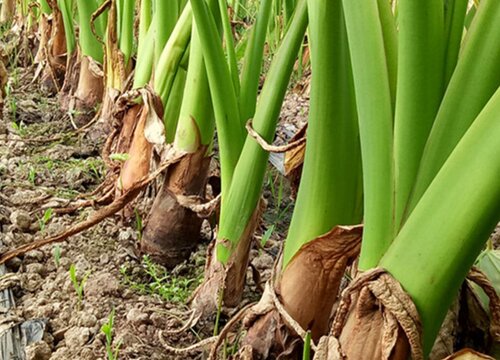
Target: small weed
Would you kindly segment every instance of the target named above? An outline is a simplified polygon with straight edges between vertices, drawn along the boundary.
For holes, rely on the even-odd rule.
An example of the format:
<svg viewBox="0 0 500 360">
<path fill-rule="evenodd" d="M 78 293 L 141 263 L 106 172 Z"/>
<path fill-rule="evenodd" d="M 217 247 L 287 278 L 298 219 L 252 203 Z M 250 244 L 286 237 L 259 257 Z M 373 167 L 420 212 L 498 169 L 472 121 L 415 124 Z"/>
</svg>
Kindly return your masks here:
<svg viewBox="0 0 500 360">
<path fill-rule="evenodd" d="M 36 182 L 35 184 L 36 178 L 36 171 L 34 167 L 30 166 L 28 174 L 28 179 L 30 183 L 34 186 L 36 186 Z"/>
<path fill-rule="evenodd" d="M 142 262 L 143 275 L 146 277 L 146 281 L 138 281 L 129 274 L 127 268 L 121 266 L 120 272 L 124 279 L 125 284 L 141 294 L 148 294 L 160 296 L 163 299 L 173 303 L 184 303 L 187 299 L 195 287 L 201 283 L 202 278 L 201 273 L 197 276 L 190 278 L 179 276 L 175 276 L 171 274 L 163 267 L 154 263 L 148 256 L 144 256 Z"/>
<path fill-rule="evenodd" d="M 107 360 L 117 360 L 118 358 L 119 350 L 122 344 L 121 340 L 116 344 L 114 349 L 112 345 L 113 339 L 113 333 L 115 313 L 114 307 L 109 316 L 107 323 L 103 324 L 101 328 L 101 332 L 105 334 L 106 338 L 106 344 Z"/>
<path fill-rule="evenodd" d="M 142 239 L 143 226 L 142 219 L 137 209 L 134 209 L 136 224 L 136 229 L 138 237 L 138 241 L 141 241 Z"/>
<path fill-rule="evenodd" d="M 75 290 L 78 298 L 78 310 L 80 310 L 83 299 L 84 291 L 84 286 L 90 274 L 89 270 L 83 277 L 80 282 L 78 281 L 76 273 L 76 268 L 74 264 L 71 264 L 69 271 L 70 279 L 73 284 Z"/>
<path fill-rule="evenodd" d="M 129 159 L 129 154 L 127 153 L 112 153 L 114 154 L 110 154 L 109 157 L 110 159 L 115 161 L 124 162 Z"/>
<path fill-rule="evenodd" d="M 54 260 L 56 267 L 59 267 L 60 265 L 61 253 L 61 249 L 59 245 L 56 245 L 53 250 L 53 254 Z"/>
<path fill-rule="evenodd" d="M 45 229 L 53 214 L 53 209 L 51 208 L 47 208 L 49 209 L 46 209 L 42 217 L 37 217 L 39 225 L 40 231 L 43 235 L 45 233 Z"/>
<path fill-rule="evenodd" d="M 270 238 L 275 229 L 275 225 L 273 224 L 266 230 L 261 239 L 260 244 L 262 248 L 264 248 L 267 242 Z"/>
</svg>

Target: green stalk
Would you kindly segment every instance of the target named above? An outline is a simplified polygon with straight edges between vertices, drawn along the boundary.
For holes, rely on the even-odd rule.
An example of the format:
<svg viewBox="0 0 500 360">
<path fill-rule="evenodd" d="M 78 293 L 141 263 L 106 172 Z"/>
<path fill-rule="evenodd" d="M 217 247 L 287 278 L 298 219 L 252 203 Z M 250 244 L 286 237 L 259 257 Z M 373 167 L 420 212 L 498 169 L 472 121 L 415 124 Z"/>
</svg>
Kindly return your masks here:
<svg viewBox="0 0 500 360">
<path fill-rule="evenodd" d="M 235 89 L 232 83 L 231 75 L 226 63 L 224 53 L 215 21 L 210 10 L 207 6 L 204 0 L 191 0 L 190 2 L 193 10 L 193 14 L 199 34 L 201 42 L 209 81 L 217 127 L 220 153 L 222 194 L 227 193 L 232 180 L 233 172 L 241 152 L 244 137 L 240 119 Z"/>
<path fill-rule="evenodd" d="M 227 60 L 231 77 L 235 91 L 236 96 L 238 96 L 240 91 L 240 85 L 238 71 L 238 67 L 235 50 L 233 35 L 227 9 L 227 4 L 226 0 L 219 0 L 219 6 L 222 23 L 224 38 L 225 47 L 227 56 Z"/>
<path fill-rule="evenodd" d="M 153 67 L 154 53 L 155 23 L 152 23 L 145 37 L 139 39 L 139 48 L 137 56 L 137 60 L 134 77 L 134 82 L 133 87 L 134 89 L 142 87 L 150 81 Z"/>
<path fill-rule="evenodd" d="M 181 15 L 164 48 L 156 66 L 156 73 L 154 79 L 154 90 L 161 98 L 164 105 L 166 104 L 175 78 L 176 70 L 184 55 L 188 47 L 191 35 L 192 17 L 191 6 L 187 5 Z"/>
<path fill-rule="evenodd" d="M 208 81 L 199 35 L 195 24 L 193 24 L 190 56 L 186 84 L 184 91 L 184 98 L 180 112 L 179 121 L 175 137 L 175 147 L 188 152 L 197 152 L 199 144 L 209 146 L 212 142 L 214 133 L 215 125 Z"/>
<path fill-rule="evenodd" d="M 414 184 L 423 150 L 431 129 L 443 95 L 444 52 L 436 49 L 444 49 L 444 42 L 443 3 L 433 0 L 428 0 L 416 2 L 412 0 L 399 0 L 399 32 L 398 77 L 394 131 L 395 175 L 395 223 L 396 227 L 400 226 L 411 191 Z"/>
<path fill-rule="evenodd" d="M 183 101 L 183 97 L 187 76 L 187 72 L 181 65 L 177 69 L 172 87 L 172 89 L 165 106 L 164 119 L 166 138 L 166 143 L 172 143 L 176 137 L 179 119 L 181 108 Z M 184 55 L 188 55 L 187 53 Z"/>
<path fill-rule="evenodd" d="M 179 14 L 178 2 L 174 0 L 155 0 L 155 15 L 154 20 L 156 23 L 155 50 L 155 63 L 157 65 L 164 48 L 176 24 Z"/>
<path fill-rule="evenodd" d="M 117 13 L 122 15 L 120 17 L 121 28 L 118 33 L 119 41 L 119 48 L 123 54 L 125 62 L 125 66 L 128 66 L 133 51 L 134 31 L 134 20 L 135 0 L 122 0 L 123 9 Z"/>
<path fill-rule="evenodd" d="M 80 46 L 83 55 L 92 57 L 96 61 L 102 64 L 104 54 L 102 44 L 97 39 L 92 32 L 90 23 L 92 14 L 96 10 L 98 5 L 95 1 L 83 0 L 77 0 L 77 5 L 79 21 L 79 30 L 80 28 L 79 39 Z"/>
<path fill-rule="evenodd" d="M 293 13 L 295 6 L 295 0 L 284 0 L 283 4 L 284 6 L 284 23 L 285 27 L 289 22 Z"/>
<path fill-rule="evenodd" d="M 376 265 L 392 241 L 394 232 L 393 141 L 393 123 L 391 97 L 383 34 L 380 21 L 377 3 L 372 1 L 350 0 L 343 0 L 344 11 L 353 71 L 358 114 L 363 168 L 364 200 L 364 230 L 360 262 L 359 266 L 361 270 L 366 270 Z"/>
<path fill-rule="evenodd" d="M 76 41 L 73 22 L 72 9 L 72 4 L 71 0 L 70 1 L 64 0 L 57 0 L 57 3 L 62 15 L 63 19 L 66 40 L 67 54 L 69 55 L 73 53 L 75 49 L 76 45 Z"/>
<path fill-rule="evenodd" d="M 49 15 L 52 13 L 52 9 L 47 0 L 39 0 L 40 2 L 40 6 L 41 10 L 44 14 Z"/>
<path fill-rule="evenodd" d="M 456 145 L 500 84 L 500 30 L 500 3 L 496 0 L 482 0 L 480 6 L 466 38 L 459 60 L 444 97 L 428 140 L 423 154 L 418 175 L 407 211 L 409 215 Z M 480 58 L 480 66 L 477 65 Z"/>
<path fill-rule="evenodd" d="M 465 16 L 464 25 L 467 30 L 469 30 L 471 24 L 473 19 L 474 19 L 477 9 L 477 8 L 474 3 Z"/>
<path fill-rule="evenodd" d="M 407 220 L 397 237 L 379 264 L 391 273 L 411 296 L 419 312 L 423 326 L 424 351 L 429 353 L 446 314 L 468 272 L 492 231 L 500 219 L 500 187 L 498 183 L 500 171 L 500 148 L 498 140 L 500 136 L 500 88 L 491 99 L 454 150 Z"/>
<path fill-rule="evenodd" d="M 396 97 L 398 62 L 398 44 L 396 20 L 392 12 L 390 1 L 386 0 L 378 0 L 378 7 L 380 19 L 384 41 L 384 45 L 387 65 L 393 110 L 395 109 Z"/>
<path fill-rule="evenodd" d="M 457 63 L 464 30 L 464 23 L 468 2 L 468 0 L 447 0 L 445 3 L 445 42 L 446 46 L 445 75 L 445 84 L 447 85 L 452 75 Z"/>
<path fill-rule="evenodd" d="M 147 36 L 150 26 L 152 22 L 152 0 L 141 0 L 140 7 L 139 33 L 139 44 L 138 55 L 141 51 L 139 50 L 141 45 L 141 40 Z"/>
<path fill-rule="evenodd" d="M 271 7 L 274 0 L 262 0 L 260 3 L 258 13 L 253 27 L 251 33 L 246 50 L 241 75 L 241 84 L 239 100 L 240 118 L 243 124 L 254 115 L 255 111 L 260 76 L 264 55 L 264 48 L 266 37 L 267 29 L 271 13 Z"/>
<path fill-rule="evenodd" d="M 285 267 L 302 245 L 329 231 L 336 225 L 346 225 L 359 224 L 362 218 L 359 199 L 361 159 L 355 97 L 345 23 L 343 17 L 341 0 L 308 0 L 309 22 L 309 34 L 312 72 L 310 109 L 307 133 L 307 143 L 300 185 L 294 210 L 284 248 L 283 267 Z"/>
<path fill-rule="evenodd" d="M 218 260 L 225 264 L 229 259 L 232 251 L 241 237 L 251 217 L 255 210 L 260 196 L 268 159 L 270 154 L 261 148 L 252 137 L 247 136 L 240 158 L 234 172 L 234 179 L 222 205 L 219 226 L 218 238 L 230 240 L 232 247 L 228 248 L 225 244 L 218 243 L 216 252 Z M 260 96 L 256 112 L 253 121 L 253 129 L 268 142 L 273 140 L 280 111 L 299 48 L 302 44 L 308 21 L 306 0 L 299 0 L 288 30 L 272 62 L 263 88 Z"/>
</svg>

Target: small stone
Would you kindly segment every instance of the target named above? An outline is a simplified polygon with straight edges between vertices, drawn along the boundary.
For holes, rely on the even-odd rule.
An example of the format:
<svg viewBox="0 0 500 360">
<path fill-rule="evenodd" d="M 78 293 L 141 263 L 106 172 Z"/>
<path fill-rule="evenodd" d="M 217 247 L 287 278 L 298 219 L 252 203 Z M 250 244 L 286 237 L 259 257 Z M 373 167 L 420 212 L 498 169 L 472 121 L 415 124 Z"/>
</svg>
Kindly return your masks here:
<svg viewBox="0 0 500 360">
<path fill-rule="evenodd" d="M 103 296 L 105 295 L 118 296 L 120 292 L 120 284 L 118 279 L 108 272 L 100 272 L 90 276 L 85 285 L 85 296 Z"/>
<path fill-rule="evenodd" d="M 71 349 L 75 349 L 80 348 L 86 344 L 89 340 L 91 335 L 90 329 L 83 327 L 73 327 L 66 332 L 64 337 L 65 339 L 66 346 Z"/>
<path fill-rule="evenodd" d="M 128 321 L 135 325 L 139 325 L 144 324 L 148 322 L 149 318 L 148 314 L 144 313 L 138 309 L 134 308 L 133 308 L 128 312 L 126 317 Z"/>
<path fill-rule="evenodd" d="M 31 263 L 33 264 L 28 264 L 26 267 L 26 272 L 31 273 L 36 273 L 43 276 L 45 273 L 45 268 L 43 264 L 37 263 Z"/>
<path fill-rule="evenodd" d="M 43 341 L 38 341 L 40 342 L 33 343 L 26 347 L 26 359 L 29 360 L 49 360 L 52 354 L 51 348 L 50 347 L 47 343 Z"/>
<path fill-rule="evenodd" d="M 104 265 L 109 263 L 109 258 L 108 254 L 104 253 L 100 256 L 99 260 L 100 264 Z"/>
<path fill-rule="evenodd" d="M 36 262 L 43 262 L 44 258 L 44 254 L 42 251 L 38 250 L 33 250 L 25 254 L 25 261 L 29 260 L 31 263 L 31 261 Z"/>
<path fill-rule="evenodd" d="M 19 230 L 24 232 L 29 230 L 32 223 L 32 220 L 29 213 L 27 211 L 21 210 L 16 210 L 11 213 L 10 218 L 11 223 Z"/>
<path fill-rule="evenodd" d="M 78 325 L 84 327 L 90 328 L 94 327 L 97 323 L 97 319 L 95 315 L 87 313 L 81 313 L 81 315 L 79 317 Z"/>
</svg>

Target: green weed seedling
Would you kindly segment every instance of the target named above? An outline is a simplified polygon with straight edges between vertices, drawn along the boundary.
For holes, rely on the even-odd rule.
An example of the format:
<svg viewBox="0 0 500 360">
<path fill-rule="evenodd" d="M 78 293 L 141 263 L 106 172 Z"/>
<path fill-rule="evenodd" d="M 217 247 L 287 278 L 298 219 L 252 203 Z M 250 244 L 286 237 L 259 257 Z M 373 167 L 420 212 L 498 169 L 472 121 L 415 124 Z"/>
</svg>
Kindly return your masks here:
<svg viewBox="0 0 500 360">
<path fill-rule="evenodd" d="M 141 241 L 142 239 L 143 226 L 142 219 L 137 209 L 136 208 L 134 209 L 136 224 L 136 229 L 138 237 L 138 241 Z"/>
<path fill-rule="evenodd" d="M 113 333 L 115 313 L 115 309 L 113 308 L 109 316 L 107 323 L 103 324 L 101 328 L 101 332 L 105 334 L 106 338 L 106 351 L 108 360 L 117 360 L 118 358 L 119 350 L 122 344 L 121 340 L 118 342 L 114 348 L 113 348 L 112 344 L 113 340 Z"/>
<path fill-rule="evenodd" d="M 46 226 L 50 220 L 53 214 L 53 209 L 51 208 L 47 208 L 49 209 L 46 209 L 42 217 L 37 217 L 40 231 L 43 235 L 45 232 Z"/>
<path fill-rule="evenodd" d="M 73 284 L 75 290 L 77 294 L 78 302 L 78 310 L 80 310 L 83 299 L 84 291 L 84 286 L 90 274 L 90 271 L 87 272 L 80 281 L 78 281 L 76 273 L 76 268 L 74 264 L 71 264 L 69 271 L 70 279 Z"/>
<path fill-rule="evenodd" d="M 57 268 L 58 267 L 60 266 L 61 253 L 61 249 L 59 245 L 56 245 L 53 250 L 54 261 Z"/>
</svg>

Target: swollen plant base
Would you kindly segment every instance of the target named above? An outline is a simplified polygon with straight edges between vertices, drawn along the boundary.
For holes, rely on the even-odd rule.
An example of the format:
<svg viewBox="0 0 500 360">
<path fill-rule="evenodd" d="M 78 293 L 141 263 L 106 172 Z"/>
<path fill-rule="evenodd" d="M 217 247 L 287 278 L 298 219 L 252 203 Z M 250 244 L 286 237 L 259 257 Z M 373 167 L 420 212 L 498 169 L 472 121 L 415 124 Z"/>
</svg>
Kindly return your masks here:
<svg viewBox="0 0 500 360">
<path fill-rule="evenodd" d="M 140 246 L 141 252 L 148 254 L 156 261 L 169 268 L 173 267 L 187 259 L 191 253 L 200 242 L 200 232 L 203 219 L 196 213 L 179 202 L 178 197 L 192 197 L 204 201 L 210 163 L 211 158 L 206 155 L 207 150 L 206 146 L 202 146 L 194 153 L 188 154 L 178 163 L 169 168 L 165 175 L 164 183 L 154 202 L 142 237 Z"/>
<path fill-rule="evenodd" d="M 193 310 L 202 318 L 206 318 L 218 311 L 220 299 L 220 291 L 222 291 L 222 304 L 224 307 L 233 308 L 239 305 L 241 301 L 245 284 L 247 270 L 249 262 L 250 249 L 252 244 L 253 234 L 259 222 L 265 207 L 265 201 L 261 199 L 260 203 L 250 219 L 236 247 L 233 251 L 227 264 L 225 266 L 217 260 L 216 247 L 216 243 L 226 241 L 218 238 L 207 251 L 207 261 L 205 269 L 204 281 L 195 292 L 190 305 Z"/>
<path fill-rule="evenodd" d="M 359 255 L 363 226 L 337 226 L 329 232 L 303 245 L 293 258 L 279 277 L 278 283 L 274 285 L 273 280 L 266 287 L 266 291 L 258 304 L 249 313 L 244 324 L 249 328 L 243 344 L 251 347 L 256 358 L 266 358 L 271 354 L 275 356 L 283 356 L 287 354 L 293 358 L 292 354 L 300 353 L 300 346 L 301 342 L 297 334 L 302 338 L 307 330 L 311 330 L 313 341 L 317 343 L 321 337 L 328 333 L 331 315 L 334 311 L 335 304 L 339 297 L 339 292 L 346 269 L 355 261 Z M 275 295 L 268 292 L 274 291 Z"/>
<path fill-rule="evenodd" d="M 42 89 L 51 94 L 55 94 L 60 90 L 64 80 L 66 72 L 66 55 L 67 51 L 65 33 L 62 13 L 55 7 L 52 14 L 51 36 L 48 42 L 46 54 L 46 63 L 42 74 L 41 81 Z"/>
</svg>

